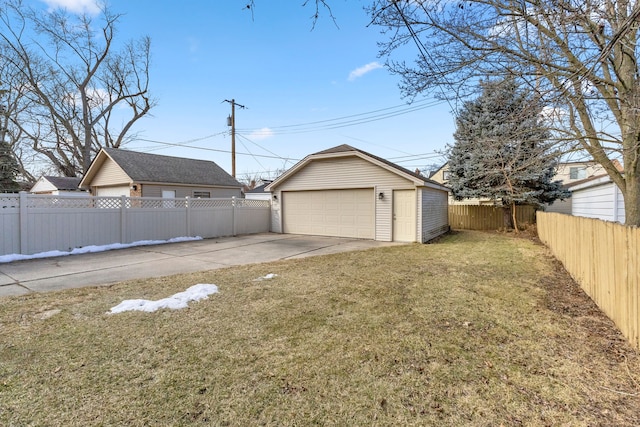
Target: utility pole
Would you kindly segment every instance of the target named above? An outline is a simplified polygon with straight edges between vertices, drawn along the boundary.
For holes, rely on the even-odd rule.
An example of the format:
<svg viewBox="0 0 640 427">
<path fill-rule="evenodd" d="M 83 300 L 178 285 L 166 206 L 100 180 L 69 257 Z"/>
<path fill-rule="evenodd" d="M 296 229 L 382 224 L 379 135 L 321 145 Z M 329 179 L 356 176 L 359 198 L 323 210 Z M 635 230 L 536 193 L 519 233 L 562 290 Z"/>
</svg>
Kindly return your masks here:
<svg viewBox="0 0 640 427">
<path fill-rule="evenodd" d="M 235 140 L 235 107 L 236 105 L 244 110 L 246 107 L 240 104 L 237 104 L 234 99 L 230 100 L 223 100 L 231 104 L 231 115 L 227 119 L 227 125 L 231 127 L 231 143 L 232 165 L 232 171 L 231 175 L 235 178 L 236 177 Z"/>
</svg>

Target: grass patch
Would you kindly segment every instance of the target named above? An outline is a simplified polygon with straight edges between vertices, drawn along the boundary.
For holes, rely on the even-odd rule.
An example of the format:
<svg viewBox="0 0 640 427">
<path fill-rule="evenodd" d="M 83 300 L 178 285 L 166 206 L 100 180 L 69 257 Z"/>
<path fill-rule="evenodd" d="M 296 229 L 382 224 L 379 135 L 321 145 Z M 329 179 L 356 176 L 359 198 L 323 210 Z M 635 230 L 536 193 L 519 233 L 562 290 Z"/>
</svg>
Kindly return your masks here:
<svg viewBox="0 0 640 427">
<path fill-rule="evenodd" d="M 541 246 L 529 240 L 476 232 L 457 232 L 433 244 L 401 246 L 122 283 L 108 287 L 88 288 L 2 299 L 0 309 L 0 425 L 386 425 L 488 426 L 511 425 L 640 425 L 640 360 L 607 318 L 600 313 Z M 124 299 L 161 299 L 198 283 L 218 284 L 220 292 L 181 311 L 105 313 Z M 274 280 L 254 281 L 270 272 L 278 274 Z"/>
</svg>

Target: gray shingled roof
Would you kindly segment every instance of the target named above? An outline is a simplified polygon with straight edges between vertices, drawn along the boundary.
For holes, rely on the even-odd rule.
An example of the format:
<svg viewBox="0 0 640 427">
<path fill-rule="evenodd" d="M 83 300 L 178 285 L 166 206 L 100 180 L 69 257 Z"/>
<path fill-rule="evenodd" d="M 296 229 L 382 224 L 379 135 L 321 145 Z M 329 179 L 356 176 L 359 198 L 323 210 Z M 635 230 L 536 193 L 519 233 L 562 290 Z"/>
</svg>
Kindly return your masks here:
<svg viewBox="0 0 640 427">
<path fill-rule="evenodd" d="M 272 182 L 268 182 L 249 190 L 245 191 L 245 193 L 266 193 L 264 188 Z"/>
<path fill-rule="evenodd" d="M 436 182 L 412 171 L 404 168 L 383 158 L 374 155 L 369 153 L 346 144 L 344 144 L 315 153 L 315 155 L 326 154 L 338 153 L 343 152 L 349 152 L 353 151 L 358 152 L 382 162 L 398 170 L 408 174 L 424 181 L 440 185 L 443 185 Z"/>
<path fill-rule="evenodd" d="M 59 190 L 76 191 L 80 190 L 78 187 L 82 178 L 74 177 L 68 177 L 46 176 L 43 177 L 52 184 Z"/>
<path fill-rule="evenodd" d="M 209 186 L 213 185 L 218 186 L 243 187 L 240 183 L 215 163 L 211 161 L 174 157 L 109 148 L 102 148 L 125 172 L 134 182 L 155 182 Z"/>
</svg>

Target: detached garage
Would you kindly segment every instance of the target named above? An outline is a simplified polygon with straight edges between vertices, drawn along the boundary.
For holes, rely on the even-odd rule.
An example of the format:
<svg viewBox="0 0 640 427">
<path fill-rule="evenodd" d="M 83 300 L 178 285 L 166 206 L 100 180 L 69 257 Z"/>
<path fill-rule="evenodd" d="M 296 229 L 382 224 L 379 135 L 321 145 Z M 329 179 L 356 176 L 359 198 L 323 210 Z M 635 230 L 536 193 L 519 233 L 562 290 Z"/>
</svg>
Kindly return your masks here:
<svg viewBox="0 0 640 427">
<path fill-rule="evenodd" d="M 425 242 L 434 238 L 448 230 L 448 188 L 383 159 L 348 145 L 343 145 L 308 156 L 266 187 L 273 195 L 272 214 L 272 231 L 283 233 L 315 235 L 369 239 L 384 241 Z"/>
</svg>

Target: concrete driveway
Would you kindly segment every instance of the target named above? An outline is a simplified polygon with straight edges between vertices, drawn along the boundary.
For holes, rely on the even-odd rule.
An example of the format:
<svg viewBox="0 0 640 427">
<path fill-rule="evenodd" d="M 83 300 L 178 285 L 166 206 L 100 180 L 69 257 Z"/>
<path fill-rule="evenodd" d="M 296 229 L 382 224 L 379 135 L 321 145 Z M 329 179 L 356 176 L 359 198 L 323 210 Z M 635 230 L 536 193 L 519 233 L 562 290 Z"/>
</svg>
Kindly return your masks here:
<svg viewBox="0 0 640 427">
<path fill-rule="evenodd" d="M 145 246 L 102 252 L 4 263 L 0 263 L 0 297 L 30 293 L 108 284 L 127 280 L 217 269 L 231 266 L 298 258 L 394 245 L 398 243 L 342 238 L 265 233 L 261 234 Z"/>
</svg>

